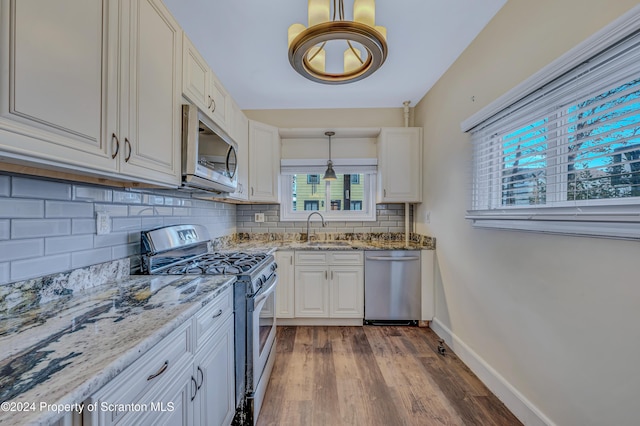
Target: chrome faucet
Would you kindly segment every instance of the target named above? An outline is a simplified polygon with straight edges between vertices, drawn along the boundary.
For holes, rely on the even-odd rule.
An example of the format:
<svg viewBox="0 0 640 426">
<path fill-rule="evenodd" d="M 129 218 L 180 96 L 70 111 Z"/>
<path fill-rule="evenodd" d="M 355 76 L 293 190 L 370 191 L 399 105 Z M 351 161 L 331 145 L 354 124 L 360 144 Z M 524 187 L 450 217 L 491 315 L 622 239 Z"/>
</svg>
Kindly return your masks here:
<svg viewBox="0 0 640 426">
<path fill-rule="evenodd" d="M 314 211 L 308 215 L 307 222 L 307 242 L 311 241 L 310 240 L 310 233 L 309 235 L 310 229 L 309 231 L 310 225 L 310 218 L 315 214 L 319 215 L 321 217 L 322 221 L 322 227 L 325 227 L 327 223 L 326 222 L 324 219 L 324 217 L 318 211 Z"/>
</svg>

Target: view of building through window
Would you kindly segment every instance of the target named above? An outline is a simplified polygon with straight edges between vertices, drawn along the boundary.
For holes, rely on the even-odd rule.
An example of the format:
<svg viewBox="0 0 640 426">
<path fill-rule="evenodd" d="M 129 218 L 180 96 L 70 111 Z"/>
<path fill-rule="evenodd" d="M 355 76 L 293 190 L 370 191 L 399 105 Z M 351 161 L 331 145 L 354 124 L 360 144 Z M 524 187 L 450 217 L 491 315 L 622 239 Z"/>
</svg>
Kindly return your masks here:
<svg viewBox="0 0 640 426">
<path fill-rule="evenodd" d="M 364 176 L 361 174 L 337 174 L 337 179 L 333 181 L 326 181 L 322 179 L 322 175 L 316 174 L 296 174 L 292 176 L 292 211 L 326 211 L 330 210 L 345 211 L 362 211 L 365 194 L 364 191 Z"/>
</svg>

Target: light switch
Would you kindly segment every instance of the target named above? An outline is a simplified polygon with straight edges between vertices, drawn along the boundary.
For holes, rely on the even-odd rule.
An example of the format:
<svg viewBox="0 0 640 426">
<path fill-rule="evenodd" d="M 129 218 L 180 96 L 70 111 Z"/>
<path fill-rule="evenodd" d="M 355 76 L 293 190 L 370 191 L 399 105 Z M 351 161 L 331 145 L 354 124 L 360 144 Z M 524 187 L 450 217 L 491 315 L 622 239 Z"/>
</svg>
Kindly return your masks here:
<svg viewBox="0 0 640 426">
<path fill-rule="evenodd" d="M 264 213 L 255 213 L 255 220 L 253 220 L 257 223 L 261 223 L 265 221 L 265 218 Z"/>
</svg>

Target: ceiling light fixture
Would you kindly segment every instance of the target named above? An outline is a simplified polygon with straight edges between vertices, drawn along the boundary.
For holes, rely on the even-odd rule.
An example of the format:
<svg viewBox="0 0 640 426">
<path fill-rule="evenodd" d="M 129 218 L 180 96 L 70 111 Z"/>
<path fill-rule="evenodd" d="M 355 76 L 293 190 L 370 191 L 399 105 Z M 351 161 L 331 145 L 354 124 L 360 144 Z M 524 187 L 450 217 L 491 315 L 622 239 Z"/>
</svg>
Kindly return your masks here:
<svg viewBox="0 0 640 426">
<path fill-rule="evenodd" d="M 329 137 L 329 159 L 327 163 L 327 168 L 323 177 L 324 180 L 336 180 L 337 178 L 336 174 L 333 168 L 333 164 L 331 158 L 331 137 L 335 135 L 335 132 L 331 131 L 328 131 L 324 134 Z"/>
<path fill-rule="evenodd" d="M 288 30 L 289 61 L 294 69 L 306 78 L 319 83 L 330 84 L 346 84 L 366 78 L 382 66 L 387 56 L 386 27 L 375 26 L 375 0 L 354 0 L 354 21 L 344 20 L 344 7 L 343 0 L 333 0 L 333 16 L 330 21 L 331 0 L 308 0 L 308 28 L 299 23 L 291 25 Z M 342 73 L 334 73 L 325 71 L 326 47 L 327 41 L 342 40 L 347 43 L 347 48 L 344 52 L 343 59 L 344 69 Z"/>
</svg>

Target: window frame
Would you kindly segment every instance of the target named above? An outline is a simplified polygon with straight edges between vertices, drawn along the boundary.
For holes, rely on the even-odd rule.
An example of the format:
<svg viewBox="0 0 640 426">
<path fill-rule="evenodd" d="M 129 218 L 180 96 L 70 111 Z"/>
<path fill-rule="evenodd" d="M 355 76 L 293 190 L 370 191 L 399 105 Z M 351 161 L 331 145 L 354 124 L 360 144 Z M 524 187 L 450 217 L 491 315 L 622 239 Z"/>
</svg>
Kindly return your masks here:
<svg viewBox="0 0 640 426">
<path fill-rule="evenodd" d="M 578 200 L 569 200 L 567 196 L 568 184 L 568 143 L 568 128 L 562 115 L 568 115 L 567 111 L 556 112 L 557 125 L 561 143 L 547 148 L 548 152 L 553 152 L 554 164 L 546 164 L 545 171 L 547 176 L 557 176 L 553 182 L 547 181 L 546 203 L 553 205 L 502 205 L 501 143 L 499 138 L 483 147 L 494 161 L 482 165 L 473 162 L 473 176 L 479 171 L 484 173 L 483 181 L 473 181 L 471 205 L 466 216 L 476 228 L 502 229 L 626 239 L 640 239 L 640 197 L 627 197 Z M 461 131 L 468 132 L 493 119 L 500 119 L 501 114 L 512 105 L 554 81 L 595 56 L 640 31 L 640 6 L 637 6 L 516 87 L 461 123 Z M 488 209 L 473 209 L 481 200 Z M 479 152 L 479 147 L 475 144 L 473 152 Z M 487 141 L 493 136 L 486 134 Z M 554 194 L 555 198 L 549 199 L 550 194 Z"/>
</svg>

